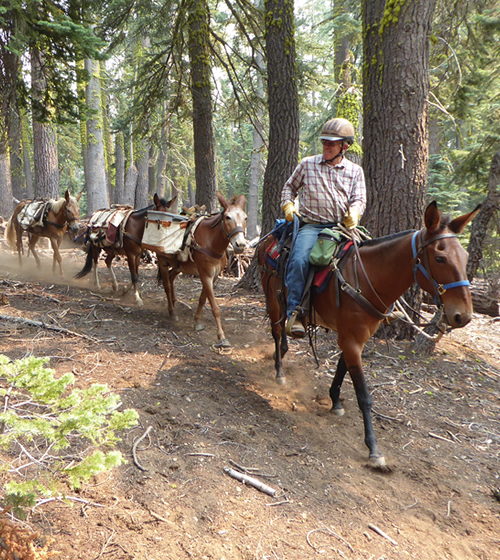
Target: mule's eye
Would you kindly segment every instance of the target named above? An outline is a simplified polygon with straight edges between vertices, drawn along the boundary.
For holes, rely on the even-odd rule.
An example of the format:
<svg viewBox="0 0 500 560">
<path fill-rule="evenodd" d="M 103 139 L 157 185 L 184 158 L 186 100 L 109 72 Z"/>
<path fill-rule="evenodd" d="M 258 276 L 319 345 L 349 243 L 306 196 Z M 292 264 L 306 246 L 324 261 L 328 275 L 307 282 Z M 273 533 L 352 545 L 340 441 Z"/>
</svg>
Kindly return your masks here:
<svg viewBox="0 0 500 560">
<path fill-rule="evenodd" d="M 436 256 L 435 259 L 436 262 L 441 264 L 445 263 L 445 258 L 441 256 Z"/>
</svg>

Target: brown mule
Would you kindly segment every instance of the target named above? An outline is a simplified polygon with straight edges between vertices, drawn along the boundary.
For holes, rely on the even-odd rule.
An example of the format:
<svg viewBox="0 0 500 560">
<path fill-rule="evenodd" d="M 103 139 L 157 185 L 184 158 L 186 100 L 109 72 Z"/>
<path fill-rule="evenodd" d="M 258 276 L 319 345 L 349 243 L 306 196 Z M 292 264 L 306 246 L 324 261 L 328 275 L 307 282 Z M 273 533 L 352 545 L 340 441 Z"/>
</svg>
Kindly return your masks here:
<svg viewBox="0 0 500 560">
<path fill-rule="evenodd" d="M 247 245 L 245 234 L 247 217 L 244 211 L 245 201 L 245 195 L 235 196 L 228 202 L 221 194 L 217 192 L 217 197 L 223 209 L 221 213 L 202 219 L 194 232 L 194 241 L 191 246 L 191 258 L 186 262 L 182 262 L 174 255 L 157 254 L 159 267 L 158 276 L 162 280 L 167 298 L 169 315 L 175 318 L 175 302 L 174 281 L 179 272 L 198 276 L 202 284 L 202 288 L 197 309 L 194 316 L 195 330 L 203 330 L 204 326 L 201 322 L 202 311 L 207 299 L 210 303 L 213 315 L 217 325 L 218 347 L 230 347 L 230 343 L 226 338 L 222 325 L 220 308 L 216 301 L 213 289 L 213 282 L 224 268 L 227 260 L 226 251 L 230 242 L 236 254 L 241 254 Z"/>
<path fill-rule="evenodd" d="M 88 241 L 87 258 L 84 266 L 80 272 L 74 277 L 77 279 L 82 278 L 88 274 L 93 270 L 94 274 L 94 282 L 98 290 L 101 289 L 98 276 L 98 259 L 102 249 L 106 252 L 106 257 L 105 262 L 112 280 L 113 291 L 118 292 L 118 284 L 112 266 L 113 259 L 118 255 L 125 256 L 128 264 L 131 277 L 131 281 L 122 294 L 128 293 L 133 288 L 135 302 L 142 307 L 143 303 L 138 289 L 139 269 L 140 261 L 143 251 L 141 244 L 144 233 L 147 211 L 154 207 L 152 206 L 139 210 L 132 211 L 128 216 L 124 218 L 126 220 L 123 226 L 123 240 L 122 247 L 118 248 L 111 246 L 103 247 L 97 242 Z M 175 200 L 175 198 L 167 202 L 165 199 L 159 198 L 155 193 L 155 209 L 162 211 L 167 211 Z"/>
<path fill-rule="evenodd" d="M 479 207 L 472 212 L 448 222 L 443 220 L 435 202 L 427 207 L 424 218 L 425 227 L 418 232 L 408 231 L 364 242 L 359 248 L 359 256 L 362 266 L 350 256 L 337 280 L 334 273 L 325 291 L 314 295 L 312 299 L 314 323 L 338 332 L 338 344 L 342 352 L 330 391 L 333 414 L 342 415 L 343 409 L 340 400 L 340 389 L 346 373 L 350 374 L 364 422 L 365 442 L 369 449 L 369 461 L 372 466 L 384 467 L 385 460 L 377 445 L 371 418 L 372 399 L 365 380 L 361 358 L 364 345 L 375 332 L 393 304 L 416 280 L 421 287 L 435 297 L 451 327 L 456 328 L 465 326 L 472 318 L 472 299 L 466 273 L 467 254 L 456 237 L 478 212 Z M 266 298 L 276 350 L 274 359 L 278 382 L 283 382 L 285 378 L 281 360 L 287 351 L 287 341 L 284 329 L 286 314 L 282 311 L 278 298 L 280 286 L 279 278 L 266 262 L 266 248 L 271 246 L 274 238 L 270 236 L 258 247 L 258 259 L 261 269 L 262 283 Z"/>
<path fill-rule="evenodd" d="M 78 234 L 78 222 L 80 209 L 78 203 L 81 196 L 81 191 L 75 198 L 66 190 L 65 195 L 58 200 L 50 200 L 46 203 L 44 215 L 36 225 L 23 226 L 20 221 L 20 214 L 28 205 L 38 201 L 23 200 L 16 207 L 7 225 L 5 236 L 12 248 L 17 248 L 20 266 L 22 262 L 23 247 L 22 236 L 25 229 L 28 233 L 28 256 L 30 250 L 33 255 L 38 267 L 40 267 L 40 258 L 34 249 L 40 237 L 49 238 L 53 251 L 53 264 L 52 269 L 54 274 L 58 263 L 61 277 L 63 276 L 62 259 L 59 249 L 65 233 L 68 228 L 76 235 Z"/>
</svg>

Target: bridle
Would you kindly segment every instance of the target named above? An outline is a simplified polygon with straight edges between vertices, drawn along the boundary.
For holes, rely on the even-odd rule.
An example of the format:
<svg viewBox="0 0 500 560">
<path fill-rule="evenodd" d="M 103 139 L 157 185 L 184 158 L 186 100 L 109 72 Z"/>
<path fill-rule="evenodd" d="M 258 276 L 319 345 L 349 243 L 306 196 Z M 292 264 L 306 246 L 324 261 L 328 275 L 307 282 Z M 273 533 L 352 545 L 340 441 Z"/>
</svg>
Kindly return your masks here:
<svg viewBox="0 0 500 560">
<path fill-rule="evenodd" d="M 67 206 L 65 203 L 63 213 L 65 220 L 63 224 L 59 224 L 47 219 L 45 221 L 46 224 L 51 225 L 59 229 L 63 229 L 67 223 L 68 227 L 69 225 L 70 227 L 73 222 L 77 221 L 77 218 L 73 216 L 71 219 L 68 219 Z"/>
<path fill-rule="evenodd" d="M 427 248 L 430 244 L 438 240 L 448 238 L 456 238 L 456 234 L 442 234 L 436 235 L 427 240 L 423 241 L 423 229 L 414 233 L 411 241 L 413 256 L 415 263 L 413 269 L 415 281 L 419 287 L 423 289 L 418 281 L 417 274 L 420 271 L 428 281 L 430 281 L 435 290 L 434 299 L 438 307 L 443 307 L 442 296 L 446 291 L 457 287 L 470 286 L 469 280 L 461 280 L 444 284 L 438 283 L 434 278 L 431 271 Z M 423 255 L 423 265 L 420 256 L 421 258 Z"/>
<path fill-rule="evenodd" d="M 428 281 L 429 280 L 433 286 L 435 291 L 434 299 L 438 308 L 441 309 L 443 306 L 442 296 L 447 290 L 464 286 L 470 286 L 469 280 L 461 280 L 444 284 L 438 283 L 434 278 L 431 271 L 427 248 L 430 244 L 440 239 L 449 238 L 456 238 L 456 234 L 442 234 L 436 235 L 424 241 L 423 236 L 424 230 L 419 230 L 413 234 L 411 242 L 413 257 L 415 261 L 413 268 L 415 283 L 422 289 L 424 289 L 418 281 L 417 274 L 420 271 Z M 381 312 L 368 300 L 362 295 L 359 289 L 357 275 L 356 276 L 356 289 L 345 281 L 339 269 L 335 266 L 333 269 L 337 276 L 341 289 L 350 295 L 366 311 L 374 317 L 381 320 L 391 316 L 395 304 L 391 305 L 386 313 Z M 374 288 L 363 265 L 358 248 L 358 244 L 351 231 L 352 239 L 355 251 L 355 258 L 361 269 L 369 286 L 379 301 L 385 308 L 385 304 L 381 299 Z M 423 266 L 419 256 L 423 256 L 424 263 Z"/>
<path fill-rule="evenodd" d="M 228 233 L 224 227 L 223 220 L 223 218 L 225 211 L 224 211 L 220 213 L 219 218 L 211 227 L 212 228 L 213 228 L 220 224 L 222 230 L 227 237 L 229 242 L 230 241 L 232 237 L 239 233 L 244 233 L 245 229 L 241 226 L 236 226 Z"/>
</svg>

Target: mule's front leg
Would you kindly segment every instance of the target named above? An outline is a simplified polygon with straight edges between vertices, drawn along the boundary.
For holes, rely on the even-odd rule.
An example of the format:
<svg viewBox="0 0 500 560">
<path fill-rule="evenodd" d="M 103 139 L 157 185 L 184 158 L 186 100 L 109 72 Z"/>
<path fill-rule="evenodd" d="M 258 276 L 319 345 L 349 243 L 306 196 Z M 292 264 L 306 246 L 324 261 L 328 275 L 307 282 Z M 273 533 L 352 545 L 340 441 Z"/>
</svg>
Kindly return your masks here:
<svg viewBox="0 0 500 560">
<path fill-rule="evenodd" d="M 200 278 L 202 281 L 203 288 L 200 295 L 199 304 L 195 316 L 195 327 L 200 324 L 203 307 L 208 298 L 211 307 L 213 316 L 215 320 L 217 328 L 217 334 L 219 342 L 216 346 L 218 347 L 231 348 L 229 341 L 225 338 L 225 334 L 222 327 L 221 314 L 220 308 L 215 298 L 213 287 L 213 279 L 210 277 L 203 277 L 202 279 L 200 274 Z"/>
<path fill-rule="evenodd" d="M 55 275 L 56 269 L 56 264 L 59 264 L 60 276 L 63 277 L 64 275 L 62 265 L 62 259 L 59 248 L 62 242 L 62 235 L 56 239 L 50 237 L 50 241 L 53 251 L 53 262 L 52 271 Z"/>
<path fill-rule="evenodd" d="M 349 371 L 355 390 L 359 407 L 362 413 L 364 423 L 365 443 L 369 449 L 369 465 L 378 468 L 386 466 L 384 455 L 379 450 L 373 429 L 371 414 L 372 404 L 372 398 L 367 386 L 361 365 L 350 366 Z"/>
<path fill-rule="evenodd" d="M 338 416 L 344 416 L 344 410 L 342 405 L 340 401 L 340 392 L 342 383 L 347 372 L 347 368 L 344 357 L 342 353 L 338 362 L 335 375 L 333 379 L 332 384 L 330 390 L 330 397 L 332 401 L 332 405 L 331 412 Z"/>
</svg>

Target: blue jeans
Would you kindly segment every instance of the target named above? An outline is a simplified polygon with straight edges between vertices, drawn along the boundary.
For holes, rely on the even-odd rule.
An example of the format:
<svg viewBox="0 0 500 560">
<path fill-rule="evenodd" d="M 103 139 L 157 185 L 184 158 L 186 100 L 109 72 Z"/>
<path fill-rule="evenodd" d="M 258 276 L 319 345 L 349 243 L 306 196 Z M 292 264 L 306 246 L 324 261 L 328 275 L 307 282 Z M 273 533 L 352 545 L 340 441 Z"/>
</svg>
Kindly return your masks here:
<svg viewBox="0 0 500 560">
<path fill-rule="evenodd" d="M 306 224 L 301 226 L 298 232 L 295 244 L 289 258 L 287 272 L 286 270 L 285 284 L 287 288 L 287 317 L 289 318 L 292 312 L 296 310 L 301 301 L 309 270 L 309 255 L 317 239 L 320 232 L 327 227 L 331 227 L 336 224 Z"/>
</svg>

